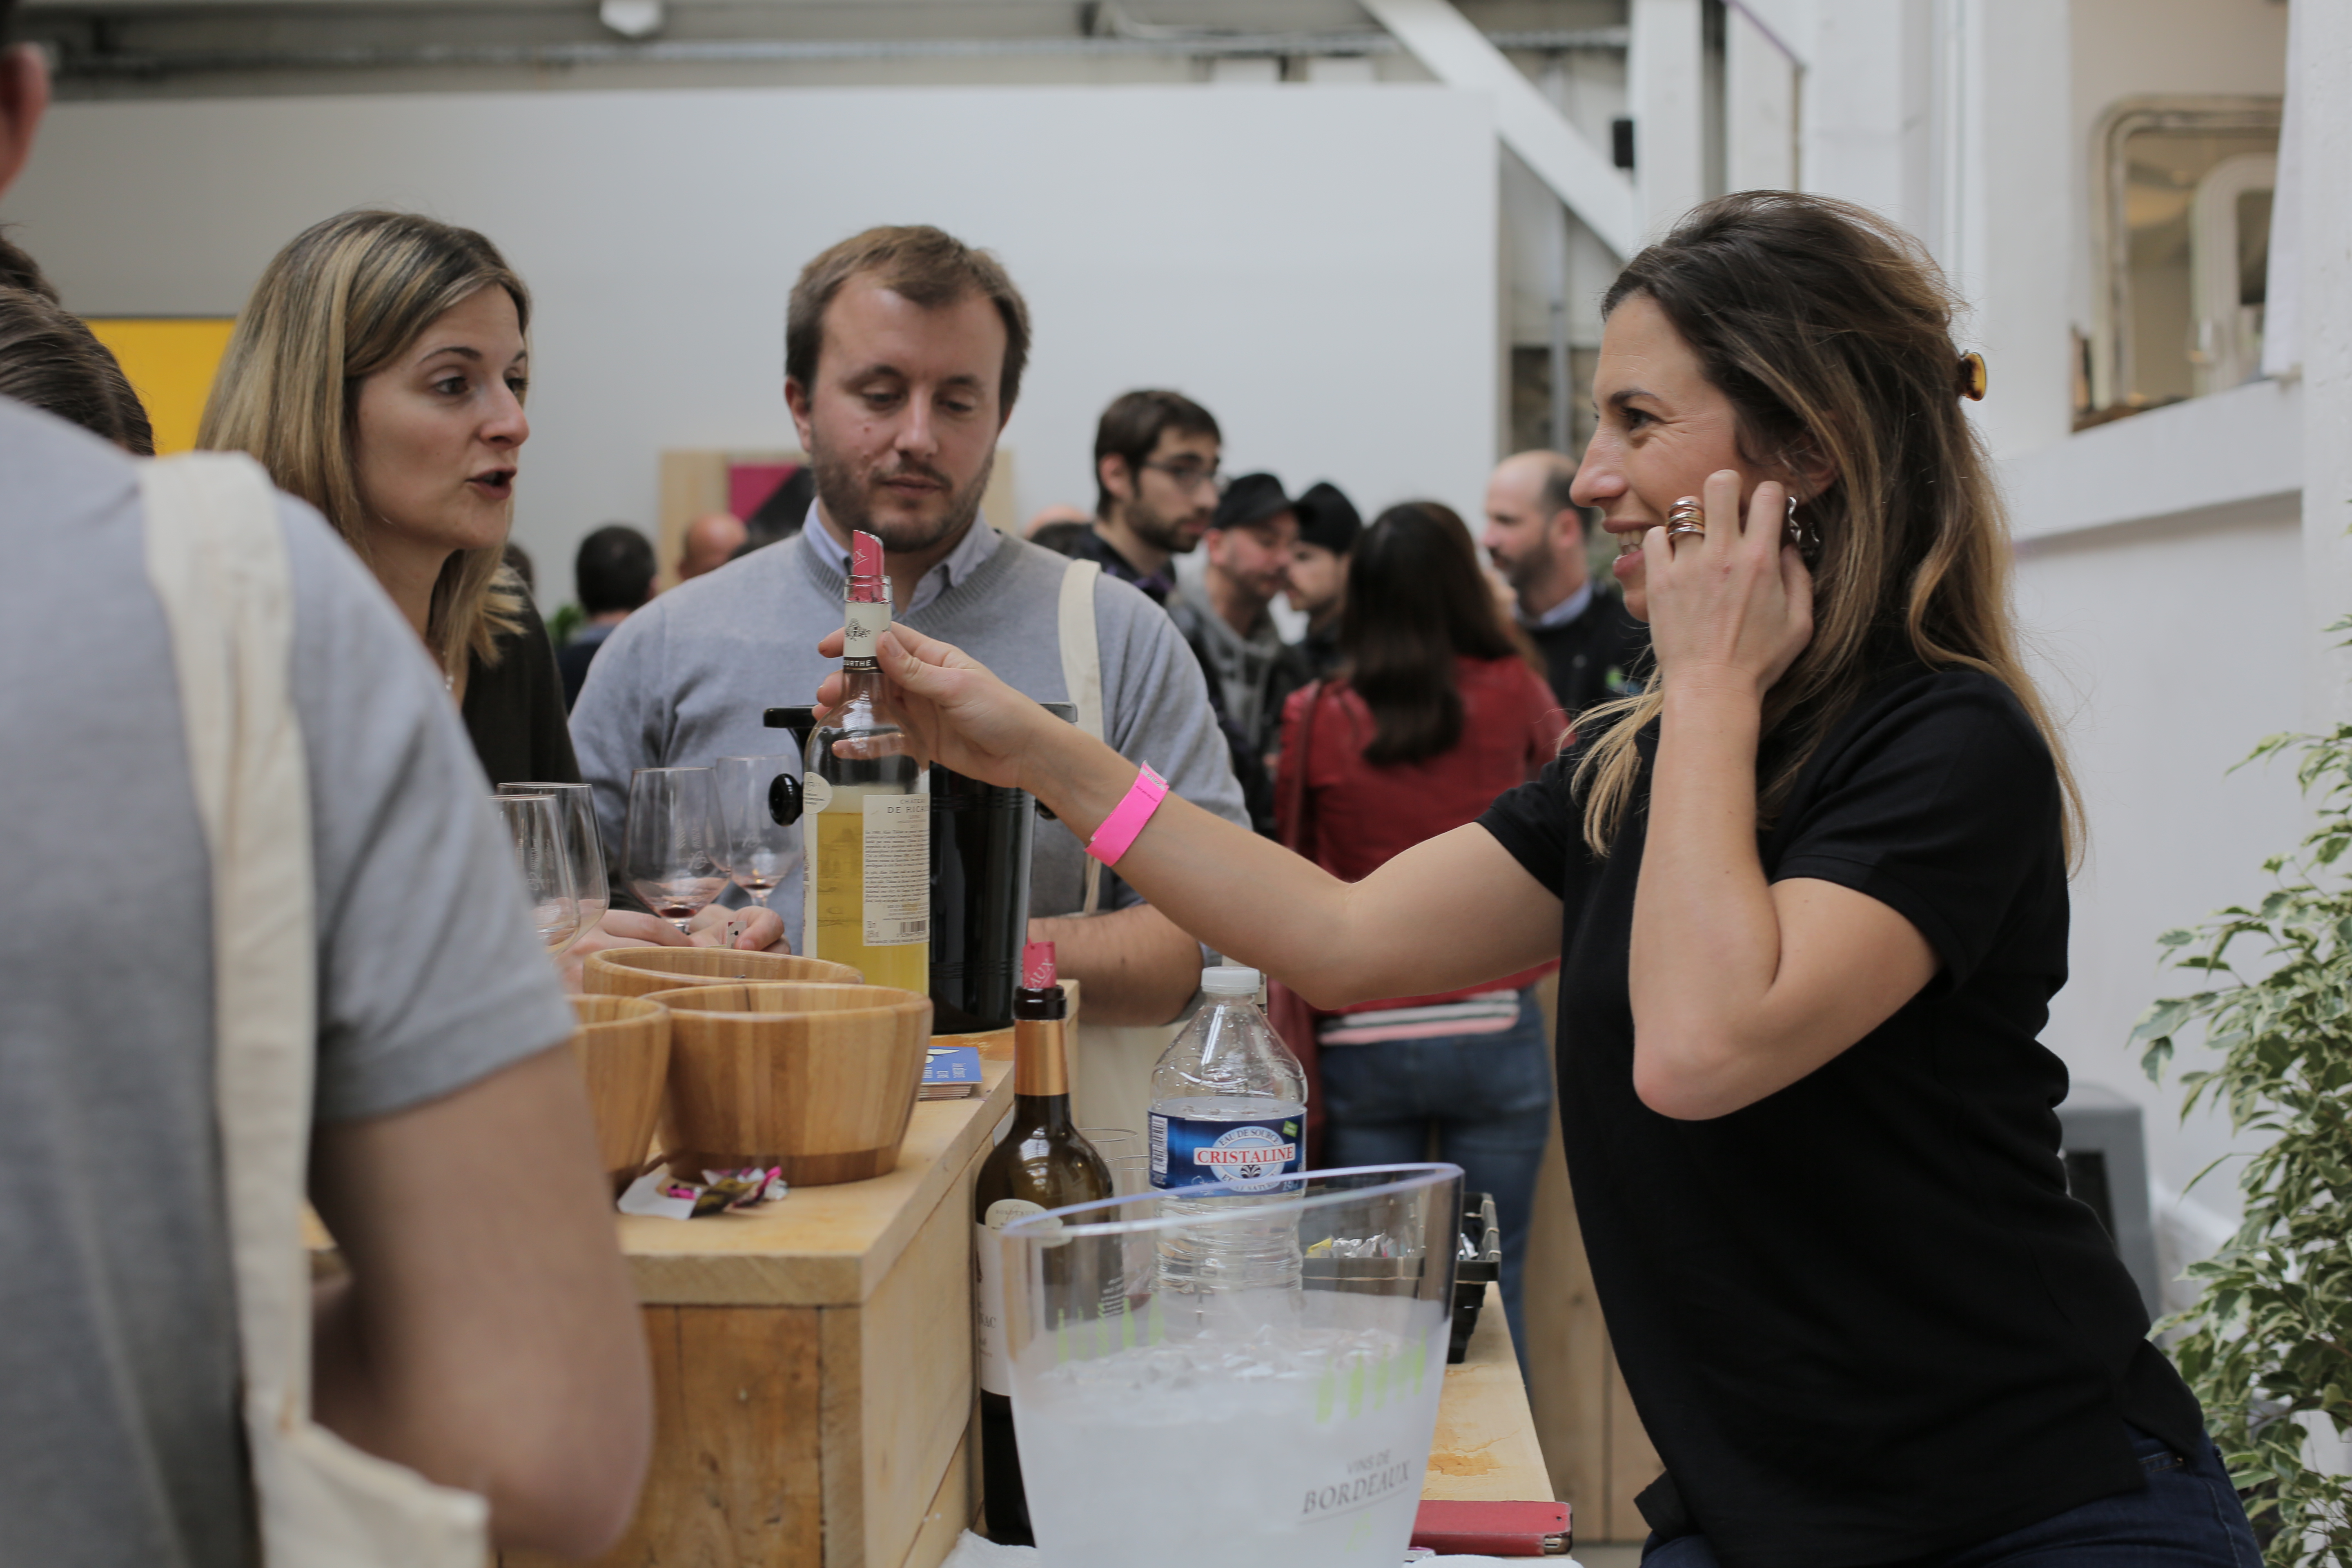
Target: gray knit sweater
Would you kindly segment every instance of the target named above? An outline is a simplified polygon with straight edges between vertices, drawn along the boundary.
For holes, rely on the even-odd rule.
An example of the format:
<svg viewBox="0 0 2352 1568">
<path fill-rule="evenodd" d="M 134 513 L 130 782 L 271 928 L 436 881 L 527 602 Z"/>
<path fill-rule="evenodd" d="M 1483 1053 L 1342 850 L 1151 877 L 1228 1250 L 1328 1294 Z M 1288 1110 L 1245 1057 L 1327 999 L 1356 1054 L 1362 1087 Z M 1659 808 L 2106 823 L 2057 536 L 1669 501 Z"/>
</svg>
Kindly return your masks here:
<svg viewBox="0 0 2352 1568">
<path fill-rule="evenodd" d="M 753 552 L 658 596 L 619 626 L 594 659 L 570 721 L 583 779 L 593 785 L 608 857 L 622 854 L 628 782 L 635 767 L 707 764 L 718 757 L 792 752 L 791 733 L 762 727 L 764 708 L 808 702 L 835 663 L 817 656 L 817 641 L 842 624 L 844 577 L 802 534 Z M 1162 610 L 1131 585 L 1103 576 L 1094 589 L 1107 738 L 1122 754 L 1157 768 L 1183 798 L 1245 826 L 1248 821 L 1198 662 Z M 1066 700 L 1056 616 L 1066 558 L 1008 537 L 977 570 L 906 619 L 910 627 L 955 645 L 1037 700 Z M 1067 829 L 1042 821 L 1036 833 L 1031 910 L 1036 916 L 1076 912 L 1083 903 L 1083 851 Z M 771 897 L 796 951 L 802 946 L 798 871 Z M 1106 878 L 1104 907 L 1134 901 L 1133 895 Z"/>
</svg>

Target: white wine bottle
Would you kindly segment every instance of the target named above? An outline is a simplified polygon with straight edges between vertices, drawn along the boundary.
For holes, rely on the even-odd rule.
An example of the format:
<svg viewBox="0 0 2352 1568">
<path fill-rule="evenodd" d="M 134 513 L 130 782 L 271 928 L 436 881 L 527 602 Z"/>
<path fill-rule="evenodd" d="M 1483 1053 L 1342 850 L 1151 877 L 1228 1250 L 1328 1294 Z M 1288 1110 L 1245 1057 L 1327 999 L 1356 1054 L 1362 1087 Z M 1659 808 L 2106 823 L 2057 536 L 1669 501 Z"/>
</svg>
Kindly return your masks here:
<svg viewBox="0 0 2352 1568">
<path fill-rule="evenodd" d="M 912 752 L 908 739 L 887 702 L 876 657 L 878 636 L 890 625 L 891 607 L 880 540 L 862 531 L 854 534 L 850 573 L 846 583 L 842 700 L 809 736 L 803 781 L 803 947 L 809 956 L 851 965 L 863 973 L 867 983 L 928 994 L 930 910 L 929 773 Z"/>
</svg>

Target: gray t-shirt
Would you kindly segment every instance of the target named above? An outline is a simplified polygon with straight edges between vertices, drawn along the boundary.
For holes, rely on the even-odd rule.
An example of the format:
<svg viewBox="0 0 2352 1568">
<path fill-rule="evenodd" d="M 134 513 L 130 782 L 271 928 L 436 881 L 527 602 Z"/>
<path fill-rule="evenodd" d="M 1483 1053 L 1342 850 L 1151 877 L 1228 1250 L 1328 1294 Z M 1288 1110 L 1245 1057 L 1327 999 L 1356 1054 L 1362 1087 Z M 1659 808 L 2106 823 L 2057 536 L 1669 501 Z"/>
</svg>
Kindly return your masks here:
<svg viewBox="0 0 2352 1568">
<path fill-rule="evenodd" d="M 839 549 L 819 550 L 820 522 L 666 593 L 629 616 L 598 653 L 571 718 L 583 779 L 593 785 L 606 845 L 623 847 L 629 778 L 636 767 L 707 764 L 720 756 L 792 753 L 792 733 L 761 726 L 766 707 L 806 704 L 835 663 L 817 655 L 817 641 L 844 622 Z M 1095 584 L 1094 610 L 1101 664 L 1106 740 L 1127 758 L 1156 767 L 1179 796 L 1245 826 L 1249 822 L 1198 661 L 1163 611 L 1131 585 L 1103 576 Z M 1004 538 L 977 568 L 905 618 L 911 628 L 952 643 L 1036 700 L 1067 700 L 1058 633 L 1058 600 L 1068 559 L 1021 541 Z M 1034 839 L 1031 912 L 1040 917 L 1073 913 L 1082 908 L 1084 858 L 1080 843 L 1064 827 L 1040 822 Z M 796 951 L 801 950 L 802 905 L 798 870 L 770 897 Z M 1133 893 L 1106 875 L 1103 908 L 1135 902 Z"/>
<path fill-rule="evenodd" d="M 252 1562 L 250 1510 L 236 1403 L 238 1367 L 214 1118 L 210 884 L 162 609 L 148 584 L 133 462 L 80 430 L 0 398 L 0 1559 L 44 1564 L 215 1568 Z M 380 1115 L 445 1094 L 568 1037 L 572 1016 L 536 941 L 469 742 L 420 644 L 373 582 L 316 514 L 290 499 L 281 505 L 295 592 L 294 696 L 308 756 L 319 933 L 319 1117 L 331 1120 Z"/>
</svg>

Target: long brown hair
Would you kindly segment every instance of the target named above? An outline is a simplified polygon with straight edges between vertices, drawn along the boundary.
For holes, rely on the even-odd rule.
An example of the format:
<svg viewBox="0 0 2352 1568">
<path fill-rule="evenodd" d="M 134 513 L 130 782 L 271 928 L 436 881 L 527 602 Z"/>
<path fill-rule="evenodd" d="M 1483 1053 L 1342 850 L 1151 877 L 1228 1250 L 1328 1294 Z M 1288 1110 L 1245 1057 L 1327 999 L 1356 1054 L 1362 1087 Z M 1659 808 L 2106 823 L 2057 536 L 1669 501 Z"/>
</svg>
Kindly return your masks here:
<svg viewBox="0 0 2352 1568">
<path fill-rule="evenodd" d="M 397 360 L 436 318 L 486 287 L 501 287 L 514 301 L 519 324 L 527 335 L 530 310 L 529 291 L 488 239 L 476 232 L 404 212 L 354 210 L 320 222 L 290 241 L 268 265 L 235 328 L 199 426 L 199 447 L 244 450 L 260 460 L 278 487 L 315 506 L 371 566 L 373 519 L 357 484 L 356 402 L 362 381 Z M 503 542 L 451 555 L 432 592 L 425 639 L 455 689 L 464 680 L 469 655 L 488 667 L 499 663 L 498 637 L 521 630 L 524 601 L 521 582 L 503 567 Z"/>
<path fill-rule="evenodd" d="M 1636 293 L 1655 301 L 1734 407 L 1744 460 L 1791 472 L 1824 468 L 1834 479 L 1799 507 L 1799 522 L 1818 536 L 1811 640 L 1766 698 L 1759 784 L 1759 817 L 1769 822 L 1785 805 L 1801 769 L 1887 663 L 1912 658 L 1931 668 L 1974 668 L 2003 682 L 2027 711 L 2050 750 L 2062 786 L 2069 860 L 2081 842 L 2081 804 L 2054 722 L 2022 667 L 2011 610 L 2007 519 L 1977 432 L 1959 408 L 1960 357 L 1950 332 L 1956 300 L 1933 261 L 1909 235 L 1865 209 L 1825 196 L 1749 191 L 1701 205 L 1626 266 L 1603 299 L 1604 315 Z M 1657 683 L 1644 693 L 1589 711 L 1582 728 L 1598 737 L 1577 769 L 1588 845 L 1604 855 L 1631 807 L 1641 766 L 1635 741 L 1664 706 Z"/>
<path fill-rule="evenodd" d="M 1371 764 L 1419 762 L 1448 752 L 1460 742 L 1465 715 L 1455 667 L 1456 657 L 1493 659 L 1522 654 L 1502 620 L 1496 600 L 1482 577 L 1466 525 L 1458 514 L 1437 501 L 1404 502 L 1386 509 L 1358 538 L 1349 554 L 1346 595 L 1338 642 L 1349 682 L 1373 715 L 1375 731 L 1362 755 Z"/>
</svg>

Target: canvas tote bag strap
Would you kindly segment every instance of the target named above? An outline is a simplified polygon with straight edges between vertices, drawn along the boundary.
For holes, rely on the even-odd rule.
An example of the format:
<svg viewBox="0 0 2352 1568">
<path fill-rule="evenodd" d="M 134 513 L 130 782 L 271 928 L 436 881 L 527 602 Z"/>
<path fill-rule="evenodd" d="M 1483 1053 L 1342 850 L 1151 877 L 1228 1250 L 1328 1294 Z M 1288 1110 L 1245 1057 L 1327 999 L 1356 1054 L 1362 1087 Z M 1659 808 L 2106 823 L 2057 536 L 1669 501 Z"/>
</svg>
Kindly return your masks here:
<svg viewBox="0 0 2352 1568">
<path fill-rule="evenodd" d="M 1078 727 L 1097 740 L 1106 739 L 1099 647 L 1093 594 L 1101 568 L 1097 562 L 1073 559 L 1066 570 L 1060 591 L 1058 609 L 1058 638 L 1066 689 L 1076 710 Z M 1083 912 L 1089 916 L 1098 911 L 1101 864 L 1089 857 L 1086 858 Z"/>
<path fill-rule="evenodd" d="M 316 1031 L 314 913 L 307 760 L 290 685 L 294 615 L 290 573 L 274 492 L 261 468 L 242 455 L 198 454 L 141 465 L 146 575 L 161 604 L 173 658 L 193 786 L 211 864 L 215 1018 L 215 1095 L 242 1368 L 243 1405 L 265 1563 L 273 1568 L 333 1563 L 481 1568 L 487 1551 L 486 1504 L 353 1448 L 310 1421 L 310 1286 L 299 1225 L 310 1131 Z"/>
</svg>

